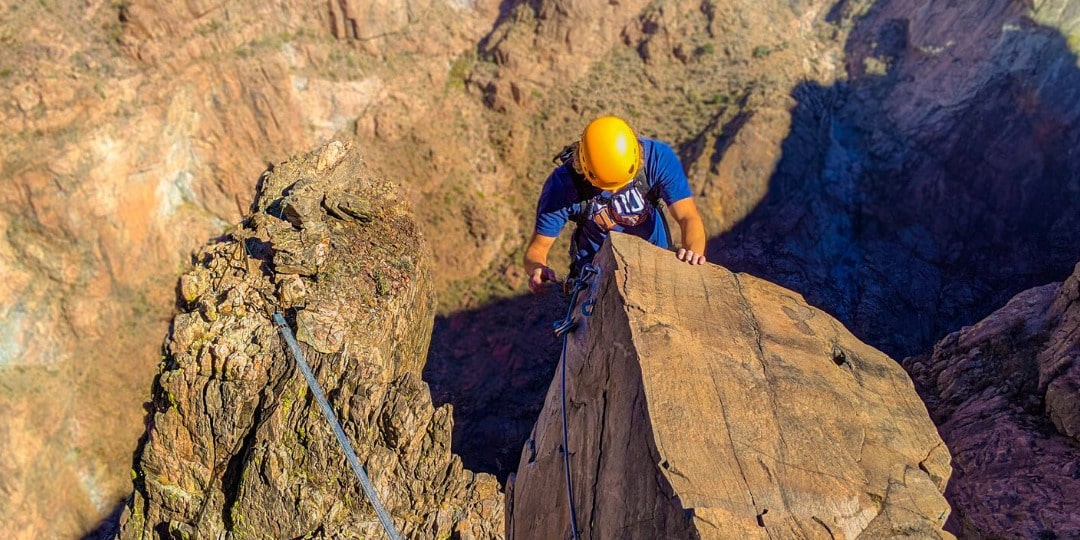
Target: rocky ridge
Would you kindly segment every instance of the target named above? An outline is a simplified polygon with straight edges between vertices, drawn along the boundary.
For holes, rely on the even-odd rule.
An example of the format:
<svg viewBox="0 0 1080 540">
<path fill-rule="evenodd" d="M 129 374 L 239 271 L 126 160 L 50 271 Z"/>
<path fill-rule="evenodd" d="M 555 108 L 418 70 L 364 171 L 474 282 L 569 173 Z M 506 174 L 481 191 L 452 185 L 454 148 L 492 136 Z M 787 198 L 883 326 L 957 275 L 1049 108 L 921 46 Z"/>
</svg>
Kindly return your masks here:
<svg viewBox="0 0 1080 540">
<path fill-rule="evenodd" d="M 123 516 L 119 538 L 197 537 L 297 537 L 326 534 L 377 537 L 381 529 L 327 424 L 271 321 L 272 311 L 284 311 L 384 504 L 405 537 L 448 538 L 487 538 L 501 535 L 500 487 L 492 476 L 467 472 L 450 450 L 451 415 L 448 407 L 434 408 L 420 373 L 429 343 L 434 306 L 429 254 L 407 206 L 390 185 L 367 169 L 355 143 L 335 141 L 313 153 L 285 162 L 264 175 L 252 213 L 222 238 L 199 252 L 194 269 L 182 276 L 178 290 L 181 312 L 175 317 L 153 393 L 153 406 L 132 474 L 136 492 Z"/>
<path fill-rule="evenodd" d="M 877 347 L 904 354 L 926 351 L 937 338 L 991 311 L 1026 286 L 1062 279 L 1076 259 L 1076 51 L 1080 51 L 1078 3 L 1062 0 L 927 4 L 916 0 L 620 2 L 584 1 L 204 2 L 46 0 L 32 3 L 0 2 L 0 228 L 0 325 L 0 409 L 13 412 L 0 420 L 0 517 L 24 538 L 80 534 L 110 512 L 126 488 L 126 465 L 171 309 L 175 278 L 189 262 L 189 252 L 243 215 L 260 170 L 341 130 L 360 135 L 368 158 L 404 186 L 423 228 L 447 240 L 434 244 L 434 275 L 443 305 L 432 359 L 469 368 L 431 382 L 440 402 L 454 402 L 459 420 L 455 444 L 471 464 L 506 474 L 542 400 L 556 344 L 544 336 L 557 312 L 513 296 L 524 289 L 517 256 L 549 158 L 592 114 L 616 112 L 630 117 L 641 131 L 675 143 L 712 233 L 723 234 L 746 217 L 746 226 L 712 243 L 714 259 L 800 291 Z"/>
<path fill-rule="evenodd" d="M 982 321 L 947 336 L 934 347 L 933 353 L 905 361 L 922 394 L 943 438 L 953 454 L 954 475 L 945 493 L 955 510 L 950 527 L 966 538 L 1071 538 L 1080 536 L 1080 521 L 1075 510 L 1080 507 L 1080 264 L 1064 283 L 1054 283 L 1022 292 Z"/>
<path fill-rule="evenodd" d="M 615 234 L 596 258 L 602 272 L 574 309 L 578 327 L 571 335 L 566 355 L 569 446 L 576 516 L 584 538 L 952 538 L 941 529 L 950 511 L 943 492 L 951 474 L 949 456 L 907 374 L 894 360 L 860 342 L 830 316 L 808 305 L 798 294 L 745 274 L 734 274 L 719 266 L 690 267 L 636 237 Z M 515 539 L 568 537 L 570 528 L 563 462 L 559 380 L 558 375 L 507 489 L 507 536 Z"/>
</svg>

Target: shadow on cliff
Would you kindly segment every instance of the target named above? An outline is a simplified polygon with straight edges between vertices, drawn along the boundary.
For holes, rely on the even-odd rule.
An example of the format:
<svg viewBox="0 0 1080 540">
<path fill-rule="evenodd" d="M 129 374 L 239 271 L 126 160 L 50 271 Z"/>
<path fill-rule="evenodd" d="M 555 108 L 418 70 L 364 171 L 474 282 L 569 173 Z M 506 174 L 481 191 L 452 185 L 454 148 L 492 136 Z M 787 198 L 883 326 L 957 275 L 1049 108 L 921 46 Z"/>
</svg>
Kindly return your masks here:
<svg viewBox="0 0 1080 540">
<path fill-rule="evenodd" d="M 900 0 L 877 2 L 865 16 L 857 18 L 845 48 L 848 81 L 829 87 L 806 81 L 793 91 L 792 125 L 763 201 L 732 229 L 709 242 L 710 260 L 769 280 L 802 293 L 808 301 L 837 317 L 864 341 L 897 358 L 926 352 L 939 338 L 985 316 L 1022 290 L 1066 277 L 1080 256 L 1080 76 L 1076 56 L 1056 29 L 1035 24 L 1025 16 L 1025 4 L 996 0 L 983 8 L 990 20 L 979 21 L 986 35 L 936 51 L 912 42 L 914 33 L 926 41 L 934 38 L 934 23 L 896 18 L 894 10 L 915 14 Z"/>
<path fill-rule="evenodd" d="M 479 308 L 436 318 L 430 350 L 423 376 L 430 386 L 435 406 L 450 403 L 454 409 L 453 452 L 462 457 L 465 467 L 474 471 L 494 473 L 502 483 L 508 473 L 516 469 L 521 450 L 541 409 L 560 354 L 560 342 L 553 336 L 552 323 L 565 315 L 567 299 L 555 290 L 547 294 L 520 296 L 495 302 Z"/>
<path fill-rule="evenodd" d="M 116 503 L 109 515 L 102 519 L 94 529 L 81 536 L 79 540 L 110 540 L 115 538 L 119 533 L 119 525 L 122 514 L 124 510 L 127 506 L 128 500 L 125 498 Z"/>
<path fill-rule="evenodd" d="M 709 240 L 709 260 L 767 279 L 803 294 L 808 301 L 834 315 L 864 341 L 897 358 L 924 352 L 944 335 L 980 319 L 1026 288 L 1065 278 L 1080 257 L 1080 76 L 1075 56 L 1058 30 L 1035 24 L 1024 16 L 1026 4 L 1001 0 L 974 7 L 989 15 L 982 28 L 997 29 L 989 51 L 980 42 L 939 52 L 912 43 L 912 22 L 887 14 L 906 0 L 885 0 L 857 19 L 845 47 L 848 81 L 828 87 L 807 81 L 793 91 L 792 125 L 764 199 L 732 229 Z M 555 294 L 544 297 L 521 296 L 437 319 L 424 379 L 430 384 L 435 404 L 452 403 L 455 421 L 453 449 L 471 470 L 495 473 L 502 481 L 516 467 L 521 448 L 538 414 L 558 360 L 558 342 L 551 334 L 551 322 L 563 316 L 566 300 Z M 950 103 L 944 90 L 952 83 L 968 86 L 964 98 Z M 723 130 L 740 130 L 748 117 L 740 116 Z M 715 143 L 720 154 L 732 139 L 726 134 Z M 847 2 L 838 2 L 831 17 L 840 18 Z M 973 72 L 950 74 L 951 65 Z"/>
</svg>

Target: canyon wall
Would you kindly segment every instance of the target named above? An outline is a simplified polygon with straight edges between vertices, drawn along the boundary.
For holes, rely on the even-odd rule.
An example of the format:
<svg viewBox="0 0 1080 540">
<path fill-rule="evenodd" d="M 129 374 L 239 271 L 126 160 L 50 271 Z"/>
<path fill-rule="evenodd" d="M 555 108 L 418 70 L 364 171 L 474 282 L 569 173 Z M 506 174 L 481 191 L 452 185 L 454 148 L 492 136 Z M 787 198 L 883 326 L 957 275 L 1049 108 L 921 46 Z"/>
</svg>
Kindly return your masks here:
<svg viewBox="0 0 1080 540">
<path fill-rule="evenodd" d="M 0 6 L 0 223 L 5 232 L 0 239 L 0 325 L 0 408 L 11 413 L 0 418 L 0 521 L 9 537 L 76 536 L 89 530 L 114 510 L 130 490 L 131 447 L 142 429 L 143 408 L 175 306 L 177 276 L 192 264 L 194 252 L 248 212 L 261 171 L 340 132 L 389 141 L 412 138 L 412 125 L 463 97 L 452 81 L 450 64 L 472 48 L 495 14 L 485 3 L 427 2 L 362 6 L 350 2 L 290 1 L 263 3 L 72 2 L 51 0 L 32 4 L 3 2 Z M 463 239 L 468 235 L 465 216 L 449 211 L 450 221 Z M 452 188 L 474 180 L 457 175 Z M 445 272 L 437 269 L 435 283 L 443 283 Z"/>
<path fill-rule="evenodd" d="M 754 211 L 709 247 L 714 259 L 801 292 L 814 304 L 832 313 L 862 339 L 899 358 L 924 352 L 944 335 L 981 318 L 1024 289 L 1064 278 L 1080 257 L 1080 65 L 1077 55 L 1080 10 L 1075 3 L 995 1 L 971 4 L 894 0 L 861 3 L 843 52 L 847 79 L 828 86 L 810 80 L 793 89 L 792 125 L 763 201 Z"/>
<path fill-rule="evenodd" d="M 897 357 L 926 352 L 937 339 L 988 314 L 1021 290 L 1064 278 L 1080 256 L 1076 78 L 1080 7 L 1068 0 L 931 3 L 913 0 L 707 1 L 623 2 L 540 0 L 420 0 L 404 2 L 284 1 L 253 3 L 46 0 L 33 3 L 0 2 L 0 256 L 0 409 L 12 411 L 0 420 L 0 519 L 21 538 L 80 534 L 118 507 L 127 492 L 131 448 L 176 302 L 176 281 L 201 245 L 218 236 L 248 210 L 260 172 L 341 132 L 355 135 L 371 165 L 397 184 L 431 241 L 432 275 L 440 303 L 426 371 L 437 404 L 455 404 L 454 446 L 470 469 L 508 474 L 541 406 L 557 348 L 548 327 L 561 308 L 557 299 L 527 300 L 518 258 L 551 157 L 597 113 L 623 114 L 643 134 L 671 142 L 682 160 L 711 235 L 710 259 L 789 287 L 832 314 L 866 342 Z M 566 265 L 561 243 L 552 263 Z"/>
<path fill-rule="evenodd" d="M 1023 291 L 986 318 L 943 338 L 930 353 L 908 359 L 905 364 L 919 387 L 942 436 L 952 453 L 955 473 L 945 493 L 955 509 L 950 527 L 964 537 L 1068 538 L 1080 535 L 1080 522 L 1075 511 L 1080 503 L 1080 451 L 1077 446 L 1080 430 L 1080 265 L 1067 280 Z"/>
</svg>

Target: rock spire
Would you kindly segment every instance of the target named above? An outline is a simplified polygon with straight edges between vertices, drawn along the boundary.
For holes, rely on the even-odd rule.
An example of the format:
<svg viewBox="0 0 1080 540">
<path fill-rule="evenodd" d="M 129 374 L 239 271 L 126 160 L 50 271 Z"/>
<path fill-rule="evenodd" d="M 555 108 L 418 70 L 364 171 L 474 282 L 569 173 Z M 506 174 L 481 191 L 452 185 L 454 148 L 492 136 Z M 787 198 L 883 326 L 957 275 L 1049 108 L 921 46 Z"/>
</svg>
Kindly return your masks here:
<svg viewBox="0 0 1080 540">
<path fill-rule="evenodd" d="M 948 453 L 905 371 L 883 353 L 858 341 L 832 317 L 806 304 L 800 295 L 746 274 L 736 274 L 718 266 L 691 267 L 637 238 L 615 234 L 596 258 L 602 271 L 585 301 L 595 301 L 591 317 L 578 310 L 579 325 L 567 344 L 569 444 L 577 520 L 584 538 L 953 538 L 941 529 L 950 511 L 942 492 L 951 473 Z M 563 468 L 559 385 L 556 379 L 508 489 L 507 536 L 516 539 L 569 537 L 569 522 Z"/>
</svg>

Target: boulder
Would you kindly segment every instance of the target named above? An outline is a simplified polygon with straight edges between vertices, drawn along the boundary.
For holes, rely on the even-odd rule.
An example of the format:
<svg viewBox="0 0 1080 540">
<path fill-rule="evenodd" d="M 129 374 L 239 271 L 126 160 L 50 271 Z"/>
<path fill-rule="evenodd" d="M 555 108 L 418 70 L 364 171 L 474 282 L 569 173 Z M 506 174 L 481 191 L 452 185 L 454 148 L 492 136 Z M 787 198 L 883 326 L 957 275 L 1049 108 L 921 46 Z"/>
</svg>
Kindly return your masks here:
<svg viewBox="0 0 1080 540">
<path fill-rule="evenodd" d="M 583 538 L 952 538 L 942 527 L 951 510 L 942 493 L 950 475 L 949 454 L 905 370 L 883 353 L 858 341 L 832 317 L 808 305 L 800 295 L 749 275 L 733 273 L 716 265 L 688 266 L 669 253 L 634 237 L 615 233 L 596 259 L 601 272 L 573 309 L 578 327 L 569 335 L 566 354 L 570 476 L 577 522 Z M 507 536 L 516 539 L 569 537 L 570 521 L 564 465 L 559 371 L 507 490 Z"/>
</svg>

